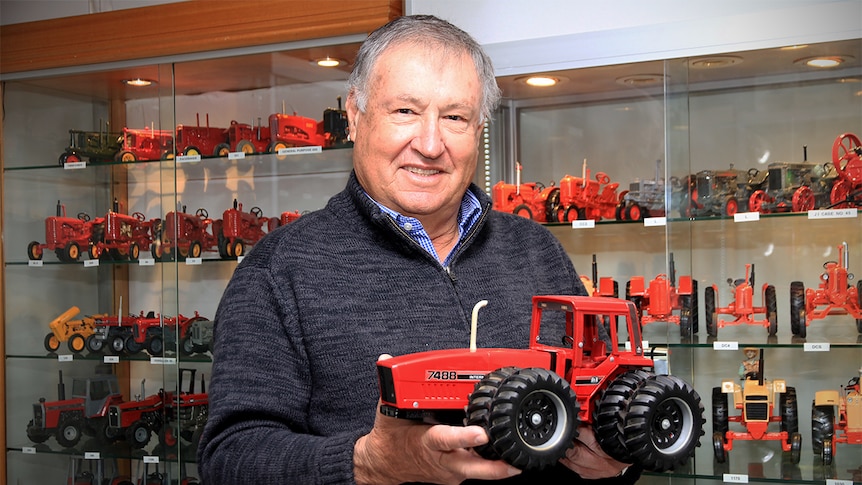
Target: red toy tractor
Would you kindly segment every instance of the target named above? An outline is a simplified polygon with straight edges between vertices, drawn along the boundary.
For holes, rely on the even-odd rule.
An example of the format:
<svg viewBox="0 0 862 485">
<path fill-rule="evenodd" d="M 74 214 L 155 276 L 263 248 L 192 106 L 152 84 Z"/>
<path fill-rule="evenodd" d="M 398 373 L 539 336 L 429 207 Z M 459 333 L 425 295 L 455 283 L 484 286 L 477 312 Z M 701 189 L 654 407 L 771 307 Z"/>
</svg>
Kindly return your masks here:
<svg viewBox="0 0 862 485">
<path fill-rule="evenodd" d="M 326 138 L 322 130 L 322 124 L 319 128 L 317 121 L 311 118 L 299 116 L 295 114 L 291 115 L 279 113 L 269 115 L 269 122 L 271 141 L 269 149 L 270 153 L 276 153 L 281 149 L 291 147 L 314 146 L 320 146 L 322 147 L 326 145 Z"/>
<path fill-rule="evenodd" d="M 669 254 L 669 274 L 659 274 L 646 285 L 644 276 L 633 276 L 626 284 L 626 299 L 634 302 L 640 316 L 641 325 L 654 322 L 668 322 L 678 324 L 681 337 L 690 337 L 694 333 L 698 333 L 698 300 L 697 281 L 692 279 L 690 275 L 681 276 L 679 286 L 676 285 L 675 266 L 672 253 Z"/>
<path fill-rule="evenodd" d="M 262 126 L 259 118 L 256 126 L 235 121 L 231 121 L 231 125 L 228 131 L 229 144 L 231 151 L 240 152 L 250 155 L 260 153 L 266 153 L 269 148 L 271 138 L 269 126 Z"/>
<path fill-rule="evenodd" d="M 275 217 L 269 218 L 264 217 L 262 211 L 259 207 L 254 207 L 247 213 L 242 211 L 242 204 L 238 203 L 237 199 L 234 199 L 232 208 L 224 211 L 222 221 L 222 236 L 218 241 L 219 253 L 222 259 L 242 257 L 246 253 L 246 248 L 254 245 L 266 234 L 280 225 L 280 219 Z"/>
<path fill-rule="evenodd" d="M 196 114 L 196 126 L 178 125 L 176 129 L 176 141 L 177 153 L 186 156 L 193 156 L 198 155 L 203 156 L 226 157 L 230 151 L 228 130 L 224 128 L 210 127 L 208 113 L 206 117 L 206 126 L 200 126 L 199 114 Z"/>
<path fill-rule="evenodd" d="M 188 257 L 195 258 L 201 257 L 204 251 L 214 251 L 225 244 L 222 234 L 222 220 L 209 219 L 207 210 L 203 208 L 198 208 L 194 214 L 185 213 L 187 206 L 183 206 L 182 211 L 172 211 L 167 214 L 151 249 L 154 260 L 182 260 Z"/>
<path fill-rule="evenodd" d="M 652 374 L 653 360 L 645 356 L 634 305 L 622 299 L 584 296 L 534 296 L 529 349 L 475 348 L 477 313 L 488 301 L 480 301 L 473 310 L 470 348 L 429 351 L 395 357 L 377 362 L 383 414 L 397 418 L 423 419 L 455 425 L 479 425 L 487 431 L 490 441 L 475 450 L 488 459 L 502 459 L 520 469 L 539 469 L 556 463 L 572 446 L 580 423 L 592 424 L 601 447 L 612 457 L 654 471 L 663 471 L 683 465 L 691 458 L 703 432 L 703 407 L 700 397 L 690 385 L 675 376 Z M 605 318 L 625 319 L 631 350 L 619 344 L 620 336 L 612 326 L 609 341 L 600 338 L 599 326 Z"/>
<path fill-rule="evenodd" d="M 89 250 L 93 225 L 102 222 L 101 220 L 91 220 L 89 215 L 84 212 L 79 212 L 75 218 L 67 217 L 65 206 L 58 201 L 56 208 L 56 215 L 45 218 L 45 228 L 46 242 L 31 241 L 28 245 L 28 256 L 30 260 L 41 260 L 45 249 L 53 250 L 60 262 L 75 262 L 79 260 L 82 248 Z"/>
<path fill-rule="evenodd" d="M 689 218 L 715 216 L 726 216 L 731 217 L 739 211 L 739 202 L 737 198 L 738 187 L 739 171 L 732 168 L 728 170 L 703 170 L 694 175 L 689 177 L 688 182 L 682 190 L 682 197 L 679 210 L 681 216 Z"/>
<path fill-rule="evenodd" d="M 155 130 L 154 128 L 142 129 L 134 129 L 124 128 L 122 134 L 122 145 L 120 150 L 116 157 L 116 161 L 127 162 L 132 162 L 142 160 L 165 160 L 174 158 L 174 149 L 173 140 L 174 134 L 172 130 Z"/>
<path fill-rule="evenodd" d="M 816 208 L 817 195 L 814 189 L 819 189 L 821 176 L 824 170 L 822 166 L 812 163 L 803 162 L 797 163 L 778 162 L 769 164 L 766 189 L 755 190 L 748 198 L 748 210 L 765 214 L 787 212 L 805 212 Z"/>
<path fill-rule="evenodd" d="M 845 133 L 836 138 L 833 144 L 832 155 L 832 161 L 839 178 L 833 185 L 830 197 L 831 201 L 831 207 L 841 208 L 856 207 L 862 206 L 862 157 L 862 144 L 857 136 L 851 133 Z"/>
<path fill-rule="evenodd" d="M 603 172 L 596 172 L 595 181 L 589 179 L 590 172 L 584 159 L 581 178 L 569 175 L 565 176 L 560 180 L 558 222 L 571 222 L 577 220 L 591 219 L 597 221 L 604 219 L 614 219 L 617 207 L 622 201 L 617 194 L 619 183 L 611 183 L 608 175 Z"/>
<path fill-rule="evenodd" d="M 860 376 L 862 376 L 862 369 L 860 369 L 860 375 L 851 379 L 840 391 L 832 390 L 817 391 L 812 406 L 812 445 L 814 453 L 820 457 L 824 465 L 830 465 L 836 452 L 837 443 L 856 444 L 862 444 L 862 388 L 860 388 Z"/>
<path fill-rule="evenodd" d="M 159 220 L 147 220 L 142 212 L 135 212 L 130 215 L 119 212 L 119 203 L 115 198 L 113 207 L 99 223 L 92 225 L 91 243 L 88 252 L 91 259 L 99 259 L 104 256 L 108 256 L 112 259 L 138 261 L 141 250 L 149 251 L 153 241 L 153 228 L 160 224 Z"/>
<path fill-rule="evenodd" d="M 503 212 L 511 213 L 543 223 L 556 221 L 559 208 L 559 198 L 560 190 L 554 186 L 546 187 L 540 183 L 521 183 L 521 163 L 516 163 L 516 184 L 508 184 L 501 181 L 493 186 L 492 191 L 493 209 Z"/>
<path fill-rule="evenodd" d="M 732 380 L 723 380 L 721 387 L 713 388 L 712 402 L 713 424 L 713 445 L 716 462 L 723 463 L 727 460 L 727 452 L 732 451 L 734 440 L 780 440 L 783 452 L 791 451 L 791 463 L 799 463 L 801 457 L 802 437 L 798 430 L 798 408 L 795 388 L 788 386 L 782 378 L 771 381 L 764 379 L 763 349 L 760 349 L 760 358 L 756 371 L 745 373 L 742 387 Z M 730 422 L 743 424 L 745 431 L 732 431 L 729 426 Z M 768 431 L 769 425 L 774 422 L 780 423 L 780 431 Z M 728 394 L 733 396 L 734 407 L 728 408 Z M 739 415 L 732 416 L 728 413 L 731 409 L 739 411 Z"/>
<path fill-rule="evenodd" d="M 862 335 L 862 281 L 857 282 L 855 287 L 851 286 L 850 282 L 855 276 L 849 272 L 848 253 L 848 246 L 846 242 L 838 246 L 838 261 L 828 261 L 823 264 L 824 271 L 820 276 L 820 284 L 818 289 L 806 289 L 802 281 L 792 281 L 790 288 L 790 318 L 792 334 L 804 339 L 807 334 L 807 327 L 812 320 L 825 318 L 830 315 L 849 315 L 856 320 L 857 331 Z"/>
<path fill-rule="evenodd" d="M 728 279 L 727 283 L 733 289 L 734 299 L 727 307 L 718 307 L 718 286 L 714 284 L 705 288 L 704 298 L 706 323 L 708 335 L 712 337 L 717 336 L 718 329 L 728 325 L 736 325 L 740 324 L 759 325 L 766 327 L 770 337 L 777 334 L 777 303 L 774 285 L 764 284 L 762 288 L 762 298 L 763 306 L 755 307 L 753 295 L 755 282 L 754 264 L 746 264 L 746 271 L 745 278 L 736 280 Z M 719 315 L 730 315 L 735 319 L 730 321 L 720 319 Z M 764 319 L 760 320 L 752 318 L 756 315 L 765 315 Z"/>
</svg>

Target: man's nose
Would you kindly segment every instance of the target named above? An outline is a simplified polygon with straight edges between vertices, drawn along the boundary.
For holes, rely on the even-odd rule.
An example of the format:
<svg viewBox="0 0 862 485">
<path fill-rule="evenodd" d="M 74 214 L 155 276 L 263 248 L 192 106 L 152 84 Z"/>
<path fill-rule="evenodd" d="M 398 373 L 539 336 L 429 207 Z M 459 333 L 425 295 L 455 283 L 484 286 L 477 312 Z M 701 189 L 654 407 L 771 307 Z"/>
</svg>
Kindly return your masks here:
<svg viewBox="0 0 862 485">
<path fill-rule="evenodd" d="M 416 133 L 412 142 L 412 147 L 425 158 L 434 159 L 442 155 L 445 149 L 445 144 L 440 126 L 440 120 L 436 117 L 432 119 L 430 117 L 427 119 L 423 119 L 418 128 L 418 132 Z"/>
</svg>

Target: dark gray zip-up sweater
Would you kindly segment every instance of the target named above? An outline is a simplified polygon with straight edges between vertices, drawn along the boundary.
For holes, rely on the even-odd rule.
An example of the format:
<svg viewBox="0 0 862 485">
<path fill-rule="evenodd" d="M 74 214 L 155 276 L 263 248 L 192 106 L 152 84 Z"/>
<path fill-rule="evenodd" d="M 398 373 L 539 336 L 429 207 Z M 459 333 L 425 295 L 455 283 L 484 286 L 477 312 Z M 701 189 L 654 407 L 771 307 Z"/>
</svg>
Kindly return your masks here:
<svg viewBox="0 0 862 485">
<path fill-rule="evenodd" d="M 427 350 L 469 346 L 470 312 L 477 301 L 488 298 L 489 304 L 479 313 L 478 340 L 479 347 L 527 347 L 533 294 L 584 294 L 584 289 L 567 254 L 556 239 L 541 225 L 524 218 L 491 210 L 491 200 L 475 186 L 470 187 L 482 204 L 481 216 L 446 269 L 403 232 L 366 195 L 353 174 L 345 190 L 330 199 L 327 206 L 273 232 L 258 243 L 237 268 L 224 293 L 215 318 L 215 348 L 210 393 L 209 421 L 197 452 L 203 483 L 215 485 L 246 484 L 353 484 L 353 443 L 372 428 L 378 396 L 375 362 L 381 353 L 396 355 Z"/>
</svg>

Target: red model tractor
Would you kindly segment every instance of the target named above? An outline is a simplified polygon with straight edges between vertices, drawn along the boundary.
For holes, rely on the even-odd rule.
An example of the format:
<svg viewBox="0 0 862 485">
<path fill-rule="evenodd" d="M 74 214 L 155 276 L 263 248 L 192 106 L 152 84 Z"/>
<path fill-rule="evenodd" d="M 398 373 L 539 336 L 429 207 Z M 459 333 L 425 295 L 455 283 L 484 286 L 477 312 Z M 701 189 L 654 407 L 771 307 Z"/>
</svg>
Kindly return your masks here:
<svg viewBox="0 0 862 485">
<path fill-rule="evenodd" d="M 197 209 L 194 215 L 186 212 L 186 206 L 182 206 L 182 211 L 172 211 L 167 214 L 161 227 L 160 233 L 154 242 L 151 252 L 155 260 L 183 260 L 188 257 L 195 258 L 201 257 L 204 251 L 217 251 L 223 238 L 222 233 L 222 219 L 213 220 L 209 218 L 207 210 L 203 208 Z"/>
<path fill-rule="evenodd" d="M 674 254 L 670 252 L 669 267 L 669 273 L 658 275 L 646 285 L 644 276 L 634 276 L 626 284 L 626 299 L 634 302 L 639 314 L 642 325 L 654 322 L 668 322 L 678 324 L 681 337 L 689 337 L 693 334 L 698 332 L 698 298 L 697 281 L 692 279 L 690 275 L 680 276 L 679 286 L 676 285 Z"/>
<path fill-rule="evenodd" d="M 689 178 L 688 188 L 682 190 L 688 190 L 688 194 L 683 194 L 679 210 L 681 217 L 733 216 L 739 211 L 739 202 L 737 198 L 739 171 L 732 169 L 719 171 L 713 170 L 707 170 L 701 171 Z"/>
<path fill-rule="evenodd" d="M 590 172 L 584 159 L 581 178 L 567 175 L 560 180 L 559 195 L 559 209 L 557 213 L 559 222 L 571 222 L 577 220 L 591 219 L 597 221 L 604 219 L 614 219 L 617 207 L 621 201 L 617 193 L 619 183 L 611 183 L 608 175 L 603 172 L 597 172 L 595 176 L 596 181 L 590 180 Z"/>
<path fill-rule="evenodd" d="M 231 151 L 242 152 L 248 155 L 267 152 L 270 144 L 270 127 L 260 125 L 260 120 L 259 118 L 256 126 L 235 121 L 231 121 L 231 125 L 228 129 L 228 141 Z"/>
<path fill-rule="evenodd" d="M 165 160 L 173 158 L 174 154 L 174 147 L 173 140 L 174 134 L 172 130 L 138 129 L 123 128 L 122 137 L 122 145 L 120 150 L 116 157 L 116 161 L 127 162 L 132 162 L 142 160 Z"/>
<path fill-rule="evenodd" d="M 238 203 L 237 199 L 234 199 L 232 208 L 224 211 L 222 221 L 222 237 L 218 239 L 218 250 L 222 259 L 244 257 L 247 247 L 253 246 L 266 234 L 280 225 L 280 219 L 275 217 L 269 218 L 263 216 L 262 210 L 258 207 L 254 207 L 248 212 L 243 212 L 242 205 Z"/>
<path fill-rule="evenodd" d="M 95 319 L 95 332 L 86 338 L 86 348 L 93 353 L 100 353 L 107 344 L 112 352 L 117 354 L 126 353 L 130 355 L 134 355 L 145 349 L 153 356 L 162 356 L 164 349 L 164 336 L 162 327 L 171 324 L 176 325 L 176 321 L 170 321 L 170 317 L 163 318 L 150 311 L 146 316 L 142 311 L 139 315 L 115 316 L 106 316 Z"/>
<path fill-rule="evenodd" d="M 851 133 L 845 133 L 836 138 L 833 144 L 832 155 L 832 161 L 839 178 L 833 185 L 830 197 L 831 201 L 831 207 L 841 208 L 856 207 L 862 206 L 862 144 L 857 136 Z"/>
<path fill-rule="evenodd" d="M 205 127 L 200 126 L 199 114 L 196 114 L 196 126 L 178 125 L 176 129 L 176 141 L 177 153 L 182 155 L 189 156 L 199 155 L 203 156 L 226 157 L 230 151 L 228 130 L 224 128 L 209 127 L 209 118 L 207 113 Z"/>
<path fill-rule="evenodd" d="M 28 245 L 28 256 L 30 260 L 42 260 L 44 249 L 53 250 L 60 262 L 75 262 L 79 260 L 82 248 L 89 250 L 93 225 L 103 222 L 99 219 L 92 221 L 89 215 L 84 212 L 79 212 L 75 218 L 67 217 L 65 206 L 58 201 L 56 208 L 56 215 L 45 218 L 45 228 L 46 242 L 31 241 Z"/>
<path fill-rule="evenodd" d="M 848 253 L 848 246 L 846 242 L 838 246 L 838 261 L 828 261 L 823 264 L 824 271 L 820 276 L 820 284 L 818 289 L 806 289 L 802 281 L 792 281 L 790 288 L 790 316 L 791 328 L 793 335 L 803 338 L 807 336 L 807 327 L 814 319 L 822 319 L 830 315 L 849 315 L 856 320 L 857 331 L 862 335 L 862 281 L 857 282 L 856 286 L 851 286 L 850 281 L 854 278 L 854 274 L 849 272 Z"/>
<path fill-rule="evenodd" d="M 812 442 L 813 452 L 820 457 L 824 465 L 830 465 L 837 450 L 837 443 L 856 444 L 862 444 L 862 388 L 860 388 L 860 376 L 862 376 L 862 368 L 859 376 L 853 377 L 840 391 L 832 390 L 817 391 L 812 406 Z"/>
<path fill-rule="evenodd" d="M 130 215 L 119 212 L 119 204 L 115 198 L 113 207 L 99 223 L 92 225 L 91 244 L 88 251 L 91 259 L 98 259 L 106 255 L 115 260 L 125 260 L 138 261 L 141 250 L 149 251 L 153 241 L 154 227 L 158 227 L 161 222 L 157 219 L 148 221 L 142 212 L 135 212 Z"/>
<path fill-rule="evenodd" d="M 815 209 L 817 205 L 817 194 L 814 190 L 819 190 L 824 173 L 824 169 L 822 165 L 804 162 L 798 163 L 779 162 L 768 165 L 767 189 L 755 190 L 748 199 L 748 210 L 765 214 L 779 212 L 804 212 Z"/>
<path fill-rule="evenodd" d="M 516 184 L 508 184 L 502 181 L 493 186 L 492 193 L 493 209 L 503 212 L 511 213 L 540 222 L 553 222 L 557 220 L 557 213 L 559 209 L 559 189 L 553 186 L 547 187 L 540 183 L 521 183 L 521 173 L 522 167 L 519 162 L 516 166 Z"/>
<path fill-rule="evenodd" d="M 295 114 L 291 115 L 279 113 L 270 114 L 269 121 L 271 143 L 268 151 L 272 153 L 276 153 L 281 149 L 291 147 L 314 146 L 320 146 L 322 147 L 326 145 L 326 138 L 322 130 L 322 124 L 319 128 L 318 121 L 311 118 L 299 116 Z"/>
<path fill-rule="evenodd" d="M 743 324 L 766 326 L 769 337 L 777 334 L 777 303 L 774 285 L 764 284 L 762 288 L 762 301 L 764 305 L 759 307 L 754 307 L 754 299 L 755 273 L 753 264 L 746 264 L 746 271 L 745 278 L 736 280 L 728 279 L 727 283 L 732 289 L 735 300 L 726 307 L 718 307 L 718 286 L 714 284 L 705 288 L 704 299 L 706 324 L 709 337 L 716 337 L 719 329 L 725 326 Z M 735 320 L 721 320 L 719 315 L 731 315 Z M 756 315 L 764 315 L 764 319 L 760 320 L 752 318 Z"/>
<path fill-rule="evenodd" d="M 713 388 L 712 402 L 713 436 L 713 445 L 716 462 L 723 463 L 727 460 L 727 453 L 733 449 L 733 441 L 738 440 L 780 440 L 783 452 L 791 451 L 791 463 L 799 463 L 801 457 L 802 437 L 798 430 L 798 408 L 795 387 L 786 386 L 784 379 L 768 380 L 764 379 L 763 349 L 760 349 L 760 358 L 757 372 L 745 373 L 742 387 L 732 380 L 723 380 L 721 387 Z M 743 424 L 745 431 L 730 430 L 730 422 Z M 775 422 L 780 423 L 780 431 L 769 431 L 769 425 Z M 731 409 L 728 405 L 728 395 L 732 395 L 734 404 Z M 729 415 L 729 410 L 737 410 L 740 414 L 733 416 Z"/>
<path fill-rule="evenodd" d="M 580 423 L 592 424 L 600 444 L 609 455 L 621 461 L 636 464 L 649 471 L 663 471 L 683 465 L 691 458 L 703 432 L 703 406 L 699 396 L 691 386 L 675 376 L 652 374 L 653 360 L 645 356 L 634 305 L 622 299 L 584 296 L 534 296 L 529 349 L 476 348 L 477 313 L 488 301 L 480 301 L 473 310 L 470 348 L 429 351 L 383 359 L 377 362 L 383 414 L 397 418 L 424 419 L 455 425 L 479 425 L 487 431 L 490 441 L 475 450 L 485 458 L 501 459 L 521 469 L 539 469 L 556 463 L 573 445 Z M 600 338 L 599 326 L 605 318 L 625 319 L 631 350 L 626 350 L 617 339 L 621 337 L 612 326 L 609 341 Z"/>
</svg>

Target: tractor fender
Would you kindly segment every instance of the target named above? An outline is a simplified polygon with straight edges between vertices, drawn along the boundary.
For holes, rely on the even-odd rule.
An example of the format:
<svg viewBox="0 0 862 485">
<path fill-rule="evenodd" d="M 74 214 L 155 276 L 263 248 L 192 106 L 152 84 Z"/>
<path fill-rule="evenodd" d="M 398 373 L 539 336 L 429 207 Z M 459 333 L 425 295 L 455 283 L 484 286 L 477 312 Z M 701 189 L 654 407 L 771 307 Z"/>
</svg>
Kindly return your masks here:
<svg viewBox="0 0 862 485">
<path fill-rule="evenodd" d="M 691 295 L 693 292 L 692 278 L 689 274 L 684 276 L 680 276 L 677 291 L 678 294 L 683 295 Z"/>
<path fill-rule="evenodd" d="M 777 379 L 772 382 L 773 386 L 773 392 L 779 393 L 783 393 L 787 392 L 787 388 L 786 383 L 784 379 Z"/>
<path fill-rule="evenodd" d="M 634 276 L 630 279 L 629 288 L 629 292 L 631 296 L 642 296 L 645 291 L 645 281 L 643 276 Z"/>
<path fill-rule="evenodd" d="M 814 401 L 814 406 L 835 406 L 839 405 L 840 399 L 839 392 L 835 390 L 825 390 L 821 391 L 816 391 Z"/>
</svg>

